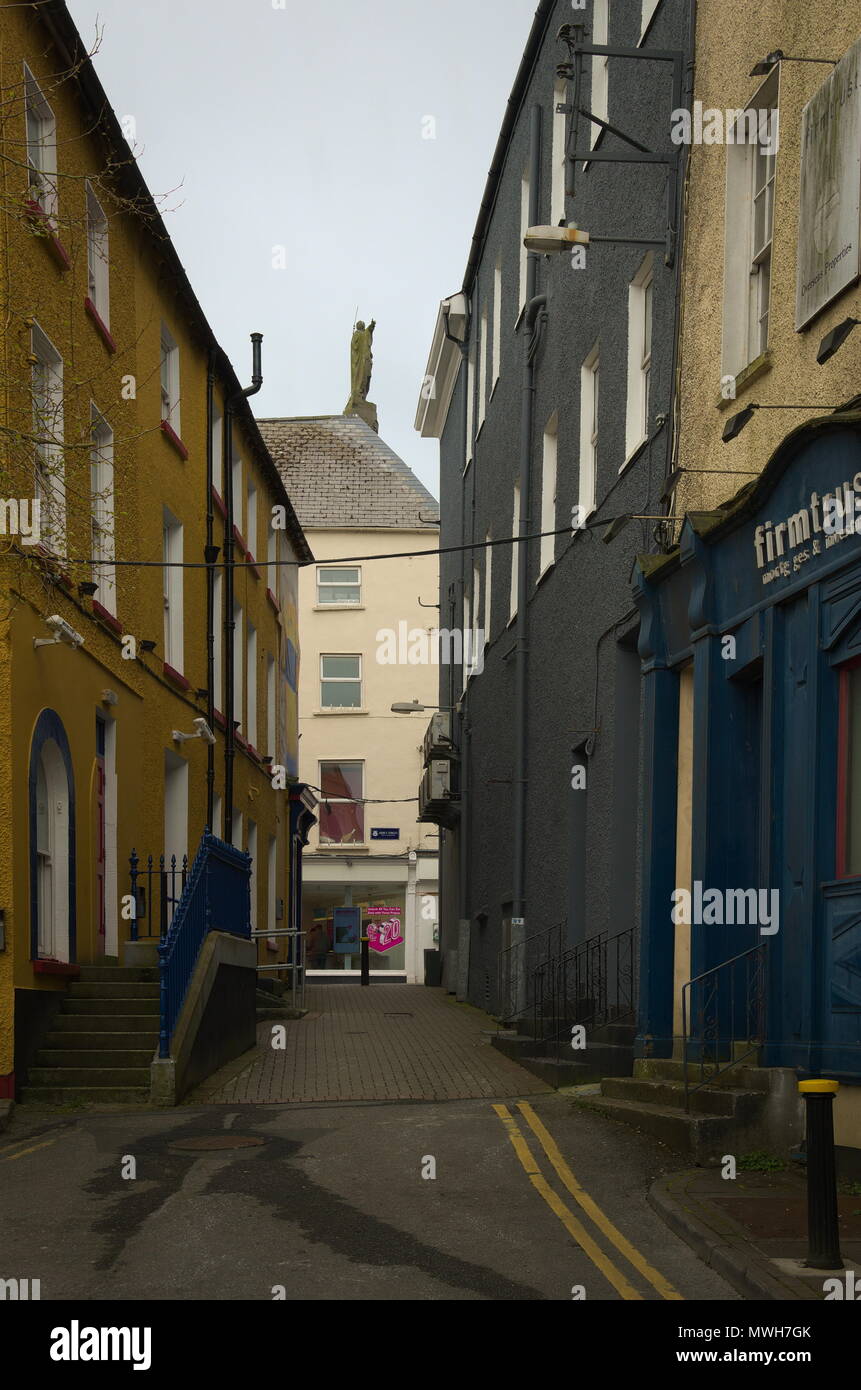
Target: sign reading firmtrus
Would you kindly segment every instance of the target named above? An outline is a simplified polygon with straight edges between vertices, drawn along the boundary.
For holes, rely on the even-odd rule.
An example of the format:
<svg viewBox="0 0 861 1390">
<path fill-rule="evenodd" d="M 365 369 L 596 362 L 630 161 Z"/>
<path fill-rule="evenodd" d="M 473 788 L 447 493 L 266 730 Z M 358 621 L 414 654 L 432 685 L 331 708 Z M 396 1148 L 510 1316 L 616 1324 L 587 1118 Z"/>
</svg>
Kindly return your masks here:
<svg viewBox="0 0 861 1390">
<path fill-rule="evenodd" d="M 797 279 L 796 330 L 801 329 L 861 274 L 861 255 L 859 248 L 861 228 L 861 38 L 846 53 L 802 111 Z"/>
</svg>

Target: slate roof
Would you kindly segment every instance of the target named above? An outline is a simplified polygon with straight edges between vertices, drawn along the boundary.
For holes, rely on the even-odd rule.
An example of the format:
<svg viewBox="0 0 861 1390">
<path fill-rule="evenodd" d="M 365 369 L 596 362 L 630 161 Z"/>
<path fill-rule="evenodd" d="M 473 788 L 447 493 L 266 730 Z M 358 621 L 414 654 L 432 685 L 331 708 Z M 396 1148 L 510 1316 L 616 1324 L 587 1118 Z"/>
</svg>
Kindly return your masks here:
<svg viewBox="0 0 861 1390">
<path fill-rule="evenodd" d="M 440 519 L 437 501 L 402 460 L 360 416 L 332 416 L 261 419 L 256 422 L 303 526 L 325 528 L 402 528 L 423 529 L 426 523 Z"/>
</svg>

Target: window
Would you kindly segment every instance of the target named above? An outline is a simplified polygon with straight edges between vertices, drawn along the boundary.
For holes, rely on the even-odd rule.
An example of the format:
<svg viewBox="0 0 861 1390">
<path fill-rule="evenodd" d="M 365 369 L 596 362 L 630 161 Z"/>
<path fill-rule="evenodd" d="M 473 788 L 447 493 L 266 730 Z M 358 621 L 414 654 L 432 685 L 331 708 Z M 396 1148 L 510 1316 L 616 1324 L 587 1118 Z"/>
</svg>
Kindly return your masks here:
<svg viewBox="0 0 861 1390">
<path fill-rule="evenodd" d="M 163 581 L 164 615 L 164 661 L 179 673 L 183 673 L 183 570 L 179 562 L 183 561 L 183 526 L 167 509 L 163 507 L 163 556 L 164 560 Z"/>
<path fill-rule="evenodd" d="M 223 835 L 223 800 L 220 794 L 215 793 L 213 797 L 213 823 L 211 827 L 212 832 L 219 840 Z"/>
<path fill-rule="evenodd" d="M 322 655 L 320 671 L 321 677 L 321 709 L 357 709 L 362 707 L 362 655 Z"/>
<path fill-rule="evenodd" d="M 653 273 L 653 257 L 651 251 L 644 259 L 629 288 L 628 367 L 626 425 L 626 462 L 648 437 L 651 375 Z"/>
<path fill-rule="evenodd" d="M 213 701 L 215 708 L 222 712 L 224 708 L 223 671 L 224 617 L 223 582 L 223 569 L 217 569 L 214 574 L 213 599 L 214 650 Z"/>
<path fill-rule="evenodd" d="M 485 419 L 487 400 L 487 357 L 488 335 L 488 315 L 486 304 L 482 311 L 481 317 L 479 343 L 479 373 L 477 426 L 479 431 Z"/>
<path fill-rule="evenodd" d="M 231 842 L 236 849 L 243 849 L 243 814 L 234 806 L 232 818 L 232 838 Z"/>
<path fill-rule="evenodd" d="M 105 326 L 109 328 L 109 272 L 108 227 L 107 219 L 88 181 L 86 188 L 87 216 L 88 278 L 88 296 Z"/>
<path fill-rule="evenodd" d="M 498 257 L 494 272 L 493 311 L 492 328 L 492 350 L 491 393 L 495 387 L 500 375 L 501 349 L 501 317 L 502 295 L 502 277 L 501 258 Z"/>
<path fill-rule="evenodd" d="M 233 523 L 239 533 L 243 534 L 243 466 L 241 457 L 234 455 L 232 466 L 232 487 Z"/>
<path fill-rule="evenodd" d="M 467 437 L 466 446 L 467 453 L 465 465 L 472 459 L 474 439 L 473 437 L 474 413 L 475 371 L 475 345 L 473 340 L 470 345 L 467 361 L 467 376 L 466 385 L 467 397 L 466 406 L 467 416 L 466 433 Z"/>
<path fill-rule="evenodd" d="M 113 431 L 95 407 L 92 407 L 91 498 L 91 534 L 92 580 L 98 585 L 97 600 L 109 613 L 116 615 L 117 609 L 115 572 L 114 497 Z"/>
<path fill-rule="evenodd" d="M 247 504 L 246 531 L 245 535 L 248 552 L 251 557 L 256 556 L 257 550 L 257 491 L 253 483 L 249 481 L 247 489 Z"/>
<path fill-rule="evenodd" d="M 641 37 L 644 35 L 658 7 L 660 0 L 642 0 L 641 33 Z"/>
<path fill-rule="evenodd" d="M 278 594 L 279 586 L 279 579 L 277 562 L 278 554 L 278 533 L 271 524 L 271 514 L 268 519 L 269 523 L 267 531 L 267 558 L 266 579 L 267 587 L 274 596 Z"/>
<path fill-rule="evenodd" d="M 166 325 L 162 324 L 161 331 L 161 419 L 169 425 L 178 436 L 180 434 L 179 391 L 179 350 Z"/>
<path fill-rule="evenodd" d="M 278 940 L 274 935 L 278 925 L 277 912 L 277 886 L 278 882 L 277 867 L 277 838 L 270 835 L 268 845 L 267 882 L 267 928 L 272 936 L 271 944 L 276 945 Z"/>
<path fill-rule="evenodd" d="M 223 467 L 223 429 L 222 416 L 217 406 L 214 408 L 211 429 L 212 469 L 213 485 L 223 500 L 224 492 Z"/>
<path fill-rule="evenodd" d="M 243 665 L 243 658 L 245 651 L 245 645 L 243 637 L 243 611 L 240 603 L 234 601 L 233 615 L 234 627 L 233 717 L 236 722 L 237 728 L 241 730 L 244 726 L 244 691 L 245 687 Z"/>
<path fill-rule="evenodd" d="M 256 748 L 257 738 L 257 638 L 256 629 L 249 621 L 247 627 L 246 647 L 247 653 L 247 709 L 246 736 L 249 744 Z"/>
<path fill-rule="evenodd" d="M 493 549 L 491 545 L 491 534 L 489 531 L 486 537 L 487 545 L 485 551 L 484 604 L 484 616 L 483 621 L 485 646 L 489 643 L 491 632 L 492 602 L 492 571 Z"/>
<path fill-rule="evenodd" d="M 321 802 L 318 810 L 319 820 L 319 839 L 321 844 L 360 844 L 364 842 L 364 810 L 362 805 L 364 764 L 360 762 L 320 762 Z"/>
<path fill-rule="evenodd" d="M 567 84 L 563 78 L 554 82 L 553 93 L 552 139 L 551 201 L 550 224 L 556 226 L 565 222 L 565 194 L 567 167 L 566 152 L 567 118 L 565 111 L 558 108 L 567 104 Z"/>
<path fill-rule="evenodd" d="M 461 664 L 463 685 L 465 690 L 470 674 L 471 658 L 473 650 L 472 643 L 472 608 L 470 592 L 465 581 L 464 583 L 462 625 L 462 660 Z"/>
<path fill-rule="evenodd" d="M 520 527 L 520 488 L 519 483 L 514 485 L 513 502 L 512 537 L 514 538 L 510 547 L 511 557 L 510 596 L 510 615 L 509 622 L 516 615 L 518 594 L 518 574 L 520 545 L 518 539 Z"/>
<path fill-rule="evenodd" d="M 317 567 L 317 601 L 320 606 L 336 605 L 357 606 L 361 605 L 361 571 L 359 567 Z"/>
<path fill-rule="evenodd" d="M 590 110 L 591 114 L 605 121 L 608 119 L 609 101 L 608 58 L 602 55 L 597 55 L 592 57 Z M 594 46 L 607 46 L 609 39 L 609 0 L 594 0 L 592 42 Z M 602 128 L 591 123 L 590 147 L 594 147 Z"/>
<path fill-rule="evenodd" d="M 582 521 L 595 509 L 599 427 L 599 353 L 597 345 L 588 356 L 581 369 L 581 413 L 579 490 L 578 503 Z"/>
<path fill-rule="evenodd" d="M 761 87 L 748 108 L 739 115 L 727 146 L 727 175 L 723 326 L 722 375 L 735 377 L 766 351 L 768 343 L 778 110 L 778 77 L 776 71 Z M 767 131 L 767 144 L 759 143 Z"/>
<path fill-rule="evenodd" d="M 39 502 L 41 541 L 43 547 L 59 555 L 65 550 L 66 505 L 65 500 L 63 361 L 51 342 L 35 324 L 31 332 L 32 377 L 34 452 L 34 497 Z"/>
<path fill-rule="evenodd" d="M 556 528 L 557 449 L 558 416 L 555 412 L 546 426 L 543 441 L 541 510 L 541 532 L 539 570 L 539 579 L 555 561 L 555 535 L 551 534 Z"/>
<path fill-rule="evenodd" d="M 258 906 L 257 847 L 257 824 L 249 818 L 247 829 L 247 840 L 246 849 L 251 859 L 249 886 L 250 914 L 250 923 L 252 932 L 257 929 L 258 914 L 257 910 Z"/>
<path fill-rule="evenodd" d="M 29 171 L 29 196 L 52 219 L 57 211 L 57 135 L 54 115 L 31 71 L 24 65 L 24 86 L 27 160 Z"/>
<path fill-rule="evenodd" d="M 276 670 L 274 657 L 267 653 L 266 664 L 266 712 L 267 716 L 266 753 L 271 756 L 277 761 L 276 732 L 277 704 Z"/>
<path fill-rule="evenodd" d="M 470 644 L 468 653 L 470 670 L 470 675 L 474 672 L 479 661 L 480 601 L 480 590 L 481 576 L 478 564 L 474 562 L 472 578 L 472 625 L 469 638 Z M 463 640 L 466 641 L 466 633 Z"/>
<path fill-rule="evenodd" d="M 526 304 L 528 273 L 528 253 L 524 244 L 524 239 L 529 226 L 530 202 L 530 181 L 528 171 L 524 171 L 521 180 L 521 206 L 520 239 L 519 292 L 519 312 L 523 310 Z"/>
</svg>

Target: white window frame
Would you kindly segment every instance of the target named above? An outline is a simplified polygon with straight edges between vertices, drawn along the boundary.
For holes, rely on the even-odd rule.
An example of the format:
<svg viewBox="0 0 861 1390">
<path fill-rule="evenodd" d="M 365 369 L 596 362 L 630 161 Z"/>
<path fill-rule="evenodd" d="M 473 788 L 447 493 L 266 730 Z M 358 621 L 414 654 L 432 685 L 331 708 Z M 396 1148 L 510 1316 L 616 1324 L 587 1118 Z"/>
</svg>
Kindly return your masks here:
<svg viewBox="0 0 861 1390">
<path fill-rule="evenodd" d="M 92 581 L 98 585 L 96 597 L 99 604 L 113 615 L 117 616 L 116 570 L 115 565 L 115 510 L 113 450 L 114 446 L 114 432 L 95 405 L 91 403 L 91 503 Z"/>
<path fill-rule="evenodd" d="M 557 226 L 565 222 L 565 193 L 567 177 L 566 143 L 567 131 L 567 112 L 558 110 L 558 106 L 567 104 L 567 83 L 564 78 L 555 80 L 553 88 L 551 195 L 550 225 Z"/>
<path fill-rule="evenodd" d="M 244 537 L 243 524 L 244 500 L 244 476 L 243 461 L 240 454 L 234 453 L 232 464 L 232 481 L 233 523 L 240 536 Z"/>
<path fill-rule="evenodd" d="M 34 496 L 40 502 L 40 546 L 56 555 L 64 554 L 66 541 L 66 497 L 64 443 L 64 366 L 62 357 L 39 325 L 34 323 L 31 329 L 31 351 L 32 363 L 31 384 L 33 404 L 34 456 Z"/>
<path fill-rule="evenodd" d="M 211 426 L 212 469 L 213 485 L 220 498 L 224 500 L 224 484 L 223 469 L 224 465 L 223 450 L 223 417 L 218 405 L 214 405 Z"/>
<path fill-rule="evenodd" d="M 467 415 L 466 432 L 467 436 L 466 445 L 466 458 L 464 466 L 464 473 L 473 456 L 474 446 L 475 387 L 475 343 L 473 339 L 470 344 L 467 359 L 466 386 L 467 395 L 466 408 Z"/>
<path fill-rule="evenodd" d="M 361 566 L 355 565 L 334 565 L 318 566 L 316 572 L 316 581 L 317 591 L 316 602 L 318 607 L 333 608 L 357 608 L 362 606 L 362 573 Z M 322 580 L 321 575 L 325 572 L 339 569 L 353 571 L 357 576 L 355 581 L 338 581 Z M 325 598 L 323 593 L 324 589 L 344 589 L 353 587 L 356 591 L 354 599 L 341 599 L 329 601 Z"/>
<path fill-rule="evenodd" d="M 483 609 L 484 645 L 487 646 L 490 640 L 492 613 L 492 582 L 493 548 L 490 543 L 492 538 L 491 533 L 487 532 L 486 539 L 484 577 L 484 605 Z"/>
<path fill-rule="evenodd" d="M 244 630 L 244 615 L 241 603 L 234 599 L 233 612 L 234 632 L 233 711 L 233 716 L 238 730 L 244 734 L 245 722 L 245 676 L 244 665 L 246 653 Z"/>
<path fill-rule="evenodd" d="M 257 675 L 257 630 L 249 620 L 246 624 L 246 656 L 247 710 L 245 734 L 248 744 L 256 748 L 257 742 L 257 712 L 258 698 Z"/>
<path fill-rule="evenodd" d="M 502 264 L 500 255 L 497 260 L 494 270 L 493 305 L 492 318 L 492 362 L 490 391 L 492 395 L 500 376 L 501 364 L 501 321 L 502 299 Z"/>
<path fill-rule="evenodd" d="M 246 851 L 249 855 L 251 860 L 250 868 L 249 887 L 250 924 L 252 931 L 256 931 L 258 923 L 258 908 L 259 884 L 257 868 L 258 850 L 258 830 L 257 823 L 249 817 L 247 829 Z"/>
<path fill-rule="evenodd" d="M 175 563 L 183 560 L 183 525 L 167 508 L 163 506 L 163 554 L 165 563 L 163 573 L 164 627 L 164 661 L 180 674 L 184 674 L 184 570 Z"/>
<path fill-rule="evenodd" d="M 161 346 L 160 385 L 161 419 L 171 426 L 176 435 L 180 437 L 180 388 L 179 349 L 167 325 L 162 321 L 161 328 Z"/>
<path fill-rule="evenodd" d="M 543 434 L 541 508 L 541 532 L 538 582 L 555 562 L 556 536 L 547 532 L 555 532 L 556 526 L 558 437 L 558 412 L 554 412 L 548 421 Z"/>
<path fill-rule="evenodd" d="M 758 200 L 756 185 L 757 173 L 762 166 L 759 146 L 744 138 L 749 129 L 748 112 L 772 111 L 771 131 L 776 132 L 779 109 L 779 69 L 775 69 L 761 85 L 737 120 L 732 134 L 740 137 L 727 145 L 726 160 L 725 258 L 721 376 L 736 377 L 767 350 L 774 221 L 774 202 L 777 184 L 777 154 L 770 155 L 768 177 L 763 194 L 766 200 L 765 234 L 759 246 L 755 245 L 756 204 Z"/>
<path fill-rule="evenodd" d="M 486 417 L 487 399 L 487 365 L 488 343 L 488 312 L 486 302 L 481 313 L 479 343 L 479 372 L 477 429 L 479 433 Z"/>
<path fill-rule="evenodd" d="M 660 3 L 660 0 L 642 0 L 641 24 L 640 35 L 640 44 L 643 39 L 654 15 Z"/>
<path fill-rule="evenodd" d="M 510 605 L 509 622 L 513 620 L 517 613 L 518 591 L 518 579 L 521 542 L 519 541 L 521 500 L 520 493 L 520 483 L 514 483 L 513 496 L 512 529 L 512 541 L 510 546 L 511 556 L 510 591 Z"/>
<path fill-rule="evenodd" d="M 529 227 L 530 203 L 531 199 L 530 180 L 528 169 L 524 169 L 521 178 L 521 205 L 520 230 L 518 320 L 525 307 L 528 279 L 528 252 L 524 244 L 525 235 Z"/>
<path fill-rule="evenodd" d="M 249 478 L 247 485 L 246 498 L 246 528 L 245 537 L 248 554 L 255 559 L 257 555 L 257 549 L 258 493 L 253 481 Z"/>
<path fill-rule="evenodd" d="M 607 122 L 609 115 L 609 59 L 604 55 L 594 55 L 591 61 L 590 113 Z M 609 14 L 610 0 L 593 0 L 592 31 L 592 45 L 597 46 L 607 46 L 609 42 Z M 590 148 L 594 148 L 601 133 L 601 128 L 590 122 Z"/>
<path fill-rule="evenodd" d="M 471 673 L 471 664 L 469 660 L 472 628 L 473 621 L 471 595 L 468 587 L 465 582 L 463 597 L 462 630 L 461 638 L 462 642 L 461 653 L 462 685 L 465 690 Z"/>
<path fill-rule="evenodd" d="M 88 275 L 88 295 L 102 322 L 108 328 L 110 323 L 109 243 L 108 220 L 94 192 L 91 183 L 86 181 Z"/>
<path fill-rule="evenodd" d="M 628 364 L 626 418 L 626 443 L 624 468 L 635 453 L 649 437 L 649 422 L 651 378 L 653 310 L 654 258 L 651 250 L 644 258 L 629 286 L 628 321 Z"/>
<path fill-rule="evenodd" d="M 267 653 L 266 660 L 266 720 L 267 740 L 266 753 L 277 762 L 277 705 L 276 662 L 272 653 Z"/>
<path fill-rule="evenodd" d="M 24 69 L 25 134 L 27 163 L 29 171 L 29 194 L 50 220 L 52 227 L 56 229 L 55 219 L 58 209 L 57 164 L 57 128 L 54 113 L 33 73 L 25 62 Z"/>
<path fill-rule="evenodd" d="M 363 709 L 364 689 L 363 657 L 361 653 L 351 653 L 330 652 L 321 654 L 319 670 L 320 680 L 320 689 L 319 694 L 321 710 L 345 710 L 351 712 L 356 712 Z M 323 682 L 330 684 L 347 684 L 351 686 L 358 684 L 359 690 L 359 703 L 355 705 L 340 705 L 326 704 L 323 695 Z M 329 657 L 341 660 L 346 658 L 355 659 L 358 665 L 358 676 L 326 676 L 324 672 L 324 663 Z"/>
<path fill-rule="evenodd" d="M 580 427 L 580 445 L 578 491 L 578 503 L 582 520 L 594 512 L 596 505 L 598 460 L 600 395 L 600 349 L 597 343 L 586 357 L 581 367 Z"/>
<path fill-rule="evenodd" d="M 224 678 L 223 657 L 224 635 L 224 604 L 223 595 L 224 591 L 223 570 L 217 567 L 214 574 L 213 591 L 213 630 L 214 634 L 213 685 L 213 704 L 218 711 L 223 714 L 224 710 L 223 700 L 224 696 L 223 682 Z"/>
</svg>

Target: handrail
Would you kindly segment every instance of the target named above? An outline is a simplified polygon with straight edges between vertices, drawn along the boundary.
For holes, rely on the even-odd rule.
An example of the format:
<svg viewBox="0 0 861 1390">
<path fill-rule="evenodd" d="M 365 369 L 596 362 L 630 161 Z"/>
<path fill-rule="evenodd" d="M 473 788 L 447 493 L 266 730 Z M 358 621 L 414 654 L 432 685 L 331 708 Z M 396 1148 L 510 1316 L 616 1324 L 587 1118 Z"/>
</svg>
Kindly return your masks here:
<svg viewBox="0 0 861 1390">
<path fill-rule="evenodd" d="M 159 1057 L 169 1058 L 171 1040 L 201 948 L 210 930 L 224 931 L 251 940 L 250 905 L 251 856 L 214 836 L 206 828 L 171 923 L 164 940 L 158 947 L 160 978 L 160 1022 Z"/>
<path fill-rule="evenodd" d="M 514 951 L 526 952 L 528 947 L 533 952 L 537 943 L 554 934 L 558 934 L 558 945 L 557 954 L 562 954 L 561 950 L 566 921 L 562 920 L 539 932 L 534 933 L 499 950 L 497 954 L 497 1016 L 504 1016 L 507 1022 L 512 1022 L 528 1012 L 531 1005 L 528 1001 L 519 1008 L 510 1007 L 513 1002 L 509 996 L 514 978 L 503 981 L 504 966 L 510 963 L 502 959 L 506 957 L 511 958 Z"/>
<path fill-rule="evenodd" d="M 682 986 L 682 1055 L 685 1110 L 689 1109 L 691 1096 L 757 1052 L 765 1039 L 766 1019 L 765 962 L 768 943 L 764 941 L 695 976 Z M 689 1009 L 692 1027 L 694 1023 L 691 992 L 695 986 L 704 986 L 698 1013 L 698 1034 L 700 1081 L 695 1085 L 689 1084 L 689 1044 L 694 1040 L 689 1031 Z M 753 969 L 747 968 L 745 974 L 744 1022 L 741 1028 L 737 1028 L 737 1001 L 734 968 L 742 961 L 749 961 Z M 729 986 L 720 995 L 721 972 L 728 972 Z M 750 1044 L 745 1052 L 736 1056 L 736 1047 L 742 1041 Z M 719 1054 L 722 1049 L 728 1049 L 729 1059 L 721 1066 Z M 721 1037 L 722 1019 L 729 1021 L 726 1036 Z M 713 1059 L 710 1064 L 707 1055 L 710 1046 L 713 1050 Z M 737 1032 L 745 1033 L 746 1037 L 736 1037 Z"/>
<path fill-rule="evenodd" d="M 598 1026 L 611 1023 L 634 1023 L 637 989 L 636 928 L 632 926 L 611 936 L 605 931 L 587 939 L 570 948 L 560 956 L 542 963 L 533 972 L 534 1037 L 559 1048 L 562 1037 L 568 1042 L 568 1031 L 575 1024 Z"/>
</svg>

